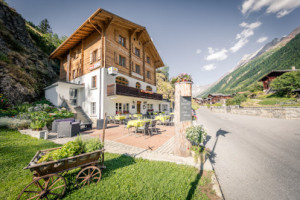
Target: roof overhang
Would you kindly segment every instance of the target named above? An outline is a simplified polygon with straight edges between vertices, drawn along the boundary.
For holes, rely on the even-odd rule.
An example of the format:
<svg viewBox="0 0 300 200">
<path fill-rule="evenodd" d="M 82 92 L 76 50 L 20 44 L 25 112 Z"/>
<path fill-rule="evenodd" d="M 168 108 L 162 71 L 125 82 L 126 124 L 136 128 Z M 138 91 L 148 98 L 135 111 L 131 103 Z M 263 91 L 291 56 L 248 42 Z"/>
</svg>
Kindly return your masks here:
<svg viewBox="0 0 300 200">
<path fill-rule="evenodd" d="M 154 44 L 145 27 L 139 25 L 107 11 L 101 8 L 99 8 L 69 37 L 57 48 L 50 54 L 49 58 L 54 59 L 56 58 L 59 59 L 63 56 L 68 53 L 70 49 L 71 49 L 80 43 L 84 39 L 88 36 L 95 31 L 98 31 L 101 35 L 103 29 L 107 23 L 114 24 L 120 27 L 125 28 L 132 31 L 140 33 L 140 39 L 144 44 L 149 43 L 146 48 L 150 48 L 151 52 L 154 54 L 155 60 L 154 60 L 156 68 L 164 66 L 164 64 Z"/>
</svg>

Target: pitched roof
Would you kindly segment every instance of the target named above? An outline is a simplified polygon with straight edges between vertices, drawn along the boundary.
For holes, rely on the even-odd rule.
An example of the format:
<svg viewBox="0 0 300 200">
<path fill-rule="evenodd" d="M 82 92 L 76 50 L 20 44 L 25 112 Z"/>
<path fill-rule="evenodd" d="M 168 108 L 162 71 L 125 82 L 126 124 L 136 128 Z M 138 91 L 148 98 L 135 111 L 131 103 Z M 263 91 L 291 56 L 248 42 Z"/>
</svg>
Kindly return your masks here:
<svg viewBox="0 0 300 200">
<path fill-rule="evenodd" d="M 292 70 L 294 69 L 288 69 L 284 70 L 273 70 L 267 74 L 263 76 L 263 77 L 259 79 L 259 81 L 263 81 L 269 77 L 267 76 L 279 76 L 287 72 L 297 71 L 299 69 Z"/>
<path fill-rule="evenodd" d="M 223 97 L 229 96 L 233 96 L 229 94 L 216 93 L 212 93 L 212 94 L 207 95 L 210 96 L 208 95 L 213 96 L 225 96 Z"/>
<path fill-rule="evenodd" d="M 111 22 L 111 24 L 116 24 L 125 28 L 129 30 L 134 30 L 139 31 L 141 40 L 151 43 L 147 47 L 151 48 L 151 49 L 154 54 L 157 68 L 164 66 L 164 64 L 154 44 L 145 27 L 139 25 L 135 23 L 125 19 L 119 16 L 105 10 L 101 8 L 99 8 L 69 37 L 58 47 L 50 54 L 49 58 L 58 58 L 63 55 L 67 53 L 69 49 L 73 48 L 75 46 L 83 39 L 90 35 L 94 31 L 96 30 L 95 27 L 101 30 L 100 24 Z"/>
</svg>

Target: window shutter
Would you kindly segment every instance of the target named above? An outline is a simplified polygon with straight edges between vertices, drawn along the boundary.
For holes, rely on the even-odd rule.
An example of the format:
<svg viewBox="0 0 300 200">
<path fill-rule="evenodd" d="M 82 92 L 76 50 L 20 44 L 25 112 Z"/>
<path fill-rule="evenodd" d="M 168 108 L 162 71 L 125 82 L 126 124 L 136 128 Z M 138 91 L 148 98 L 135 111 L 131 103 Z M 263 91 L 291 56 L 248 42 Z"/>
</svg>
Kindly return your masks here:
<svg viewBox="0 0 300 200">
<path fill-rule="evenodd" d="M 118 63 L 118 56 L 116 52 L 114 52 L 114 60 L 117 65 Z"/>
<path fill-rule="evenodd" d="M 102 59 L 101 58 L 101 48 L 99 48 L 97 53 L 98 53 L 97 57 L 98 55 L 98 60 Z"/>
<path fill-rule="evenodd" d="M 93 53 L 91 52 L 90 52 L 90 65 L 92 62 Z"/>
<path fill-rule="evenodd" d="M 118 36 L 118 31 L 116 30 L 114 30 L 114 38 L 116 42 L 120 42 L 117 40 L 119 39 Z"/>
</svg>

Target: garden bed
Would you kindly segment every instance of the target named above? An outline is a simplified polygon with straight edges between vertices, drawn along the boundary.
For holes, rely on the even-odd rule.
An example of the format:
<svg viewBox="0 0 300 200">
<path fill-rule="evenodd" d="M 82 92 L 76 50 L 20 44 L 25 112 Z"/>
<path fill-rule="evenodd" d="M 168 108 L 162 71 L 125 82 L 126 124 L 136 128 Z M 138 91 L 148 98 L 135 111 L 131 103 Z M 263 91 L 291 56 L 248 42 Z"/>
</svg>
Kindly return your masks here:
<svg viewBox="0 0 300 200">
<path fill-rule="evenodd" d="M 140 159 L 135 159 L 128 156 L 115 154 L 105 153 L 105 161 L 104 165 L 107 167 L 103 172 L 102 178 L 100 182 L 81 189 L 76 189 L 71 186 L 67 191 L 64 199 L 158 199 L 218 199 L 211 187 L 211 172 L 206 172 L 200 177 L 198 172 L 195 168 L 177 164 L 164 162 L 151 161 Z M 1 170 L 0 173 L 1 178 L 0 183 L 0 199 L 15 199 L 24 186 L 33 179 L 29 171 L 23 169 L 33 157 L 38 150 L 49 148 L 58 147 L 59 145 L 53 143 L 45 140 L 40 140 L 21 134 L 17 131 L 6 129 L 0 129 L 0 152 L 1 156 L 0 165 Z M 68 183 L 74 181 L 74 177 L 75 171 L 65 175 Z"/>
</svg>

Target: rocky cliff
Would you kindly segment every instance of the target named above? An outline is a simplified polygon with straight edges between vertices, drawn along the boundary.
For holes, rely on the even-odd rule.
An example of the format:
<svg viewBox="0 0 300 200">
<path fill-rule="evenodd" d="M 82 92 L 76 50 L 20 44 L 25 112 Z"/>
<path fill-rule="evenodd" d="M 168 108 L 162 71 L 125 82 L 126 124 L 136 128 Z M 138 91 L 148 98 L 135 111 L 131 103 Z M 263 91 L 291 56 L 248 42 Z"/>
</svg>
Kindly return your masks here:
<svg viewBox="0 0 300 200">
<path fill-rule="evenodd" d="M 3 94 L 11 103 L 15 103 L 27 101 L 31 101 L 43 97 L 43 88 L 57 80 L 59 68 L 58 63 L 48 59 L 48 55 L 41 48 L 37 41 L 28 30 L 31 26 L 26 25 L 26 21 L 13 9 L 6 5 L 0 0 L 0 94 Z"/>
</svg>

